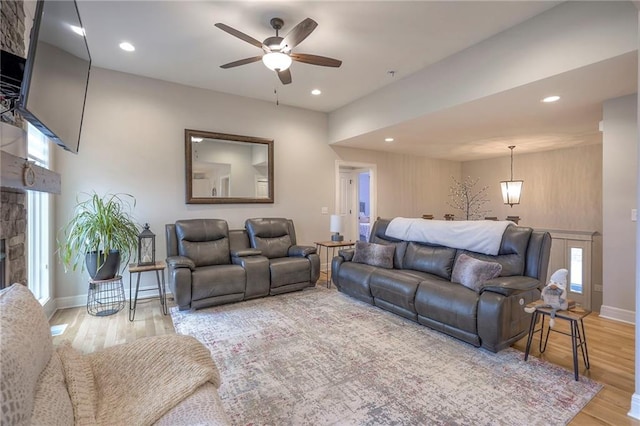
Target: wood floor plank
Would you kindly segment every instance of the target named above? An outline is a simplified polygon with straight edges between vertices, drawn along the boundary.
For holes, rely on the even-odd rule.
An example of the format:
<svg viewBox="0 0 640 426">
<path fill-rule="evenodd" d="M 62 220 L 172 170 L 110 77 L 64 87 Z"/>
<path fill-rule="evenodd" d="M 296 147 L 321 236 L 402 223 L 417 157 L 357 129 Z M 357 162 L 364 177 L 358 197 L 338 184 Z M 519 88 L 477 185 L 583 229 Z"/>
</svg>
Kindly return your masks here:
<svg viewBox="0 0 640 426">
<path fill-rule="evenodd" d="M 600 318 L 597 313 L 593 313 L 584 319 L 591 365 L 591 370 L 585 370 L 581 360 L 580 373 L 603 384 L 603 388 L 589 404 L 571 421 L 570 425 L 627 425 L 640 426 L 640 422 L 627 416 L 630 406 L 631 397 L 635 388 L 634 366 L 635 350 L 635 326 L 606 319 Z M 170 315 L 162 315 L 158 298 L 140 300 L 136 310 L 135 322 L 128 321 L 128 304 L 117 314 L 107 317 L 95 317 L 88 315 L 84 307 L 60 310 L 56 312 L 50 321 L 51 325 L 69 324 L 63 336 L 54 337 L 54 343 L 58 344 L 64 340 L 70 340 L 74 347 L 84 352 L 90 352 L 121 343 L 130 342 L 142 337 L 166 334 L 175 332 Z M 546 351 L 541 357 L 547 361 L 561 366 L 567 369 L 567 374 L 573 375 L 573 360 L 569 337 L 552 332 Z M 526 344 L 526 337 L 515 343 L 514 348 L 524 352 Z M 561 320 L 556 319 L 558 330 L 568 330 Z M 537 340 L 534 340 L 535 348 L 532 356 L 540 356 L 537 349 Z M 322 274 L 318 285 L 325 285 L 325 275 Z M 168 298 L 168 307 L 175 306 L 174 301 Z"/>
</svg>

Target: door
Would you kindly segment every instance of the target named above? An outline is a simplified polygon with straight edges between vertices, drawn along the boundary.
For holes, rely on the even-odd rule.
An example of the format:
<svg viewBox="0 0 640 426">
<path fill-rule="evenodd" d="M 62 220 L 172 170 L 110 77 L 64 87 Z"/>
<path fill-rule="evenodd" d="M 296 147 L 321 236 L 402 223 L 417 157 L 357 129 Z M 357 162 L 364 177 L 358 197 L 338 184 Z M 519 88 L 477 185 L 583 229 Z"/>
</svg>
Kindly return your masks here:
<svg viewBox="0 0 640 426">
<path fill-rule="evenodd" d="M 351 162 L 345 162 L 337 159 L 335 173 L 335 188 L 336 192 L 335 207 L 336 214 L 341 214 L 343 221 L 343 234 L 346 241 L 360 241 L 361 203 L 365 203 L 361 217 L 369 216 L 369 228 L 373 225 L 377 216 L 376 178 L 377 174 L 377 169 L 375 164 Z M 363 178 L 367 183 L 359 184 Z M 363 217 L 362 222 L 367 222 Z M 359 190 L 361 185 L 363 190 Z"/>
<path fill-rule="evenodd" d="M 336 214 L 340 215 L 342 220 L 342 234 L 345 240 L 352 241 L 358 240 L 354 224 L 354 210 L 353 206 L 355 198 L 355 187 L 353 179 L 353 175 L 351 171 L 340 171 L 339 178 L 339 194 L 338 203 L 336 207 Z"/>
</svg>

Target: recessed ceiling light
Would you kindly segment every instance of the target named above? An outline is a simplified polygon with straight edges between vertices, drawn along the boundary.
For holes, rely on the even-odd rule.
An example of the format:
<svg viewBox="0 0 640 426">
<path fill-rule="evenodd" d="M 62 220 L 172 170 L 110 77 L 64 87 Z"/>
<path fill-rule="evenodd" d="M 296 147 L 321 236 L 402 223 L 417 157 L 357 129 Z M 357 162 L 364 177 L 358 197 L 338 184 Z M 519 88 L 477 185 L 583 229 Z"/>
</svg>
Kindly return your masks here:
<svg viewBox="0 0 640 426">
<path fill-rule="evenodd" d="M 84 28 L 72 25 L 70 25 L 70 29 L 75 33 L 81 36 L 83 36 L 86 34 Z"/>
<path fill-rule="evenodd" d="M 129 52 L 135 51 L 135 48 L 131 43 L 127 42 L 123 42 L 119 44 L 119 46 L 121 49 L 126 51 Z"/>
<path fill-rule="evenodd" d="M 386 142 L 393 142 L 394 140 L 394 138 L 390 137 L 388 137 L 383 140 Z"/>
<path fill-rule="evenodd" d="M 311 92 L 312 95 L 316 95 L 316 96 L 321 94 L 322 93 L 320 89 L 313 89 Z"/>
<path fill-rule="evenodd" d="M 542 102 L 546 103 L 550 103 L 558 101 L 560 98 L 560 96 L 554 95 L 553 96 L 549 96 L 542 99 Z"/>
</svg>

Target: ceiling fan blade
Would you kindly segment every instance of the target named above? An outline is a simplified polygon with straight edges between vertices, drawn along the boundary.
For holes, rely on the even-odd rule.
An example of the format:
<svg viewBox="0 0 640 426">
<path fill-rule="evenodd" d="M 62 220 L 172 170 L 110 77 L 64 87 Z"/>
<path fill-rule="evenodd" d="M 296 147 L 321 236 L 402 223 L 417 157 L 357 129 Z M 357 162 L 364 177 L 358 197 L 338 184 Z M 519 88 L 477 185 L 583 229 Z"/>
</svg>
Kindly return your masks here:
<svg viewBox="0 0 640 426">
<path fill-rule="evenodd" d="M 299 44 L 311 34 L 318 25 L 317 22 L 310 18 L 306 18 L 290 31 L 284 38 L 280 45 L 280 50 L 290 50 Z"/>
<path fill-rule="evenodd" d="M 298 53 L 291 53 L 290 57 L 295 61 L 315 65 L 330 67 L 340 67 L 343 61 L 335 59 L 322 56 L 308 54 Z"/>
<path fill-rule="evenodd" d="M 221 68 L 226 69 L 235 67 L 255 62 L 262 60 L 262 56 L 257 56 L 255 57 L 247 58 L 232 62 L 225 64 L 220 66 Z"/>
<path fill-rule="evenodd" d="M 287 69 L 283 71 L 276 71 L 280 80 L 284 85 L 289 84 L 293 81 L 292 80 L 290 69 Z"/>
<path fill-rule="evenodd" d="M 225 24 L 221 23 L 216 23 L 215 26 L 224 31 L 236 37 L 253 45 L 266 51 L 270 51 L 270 49 L 261 42 Z"/>
</svg>

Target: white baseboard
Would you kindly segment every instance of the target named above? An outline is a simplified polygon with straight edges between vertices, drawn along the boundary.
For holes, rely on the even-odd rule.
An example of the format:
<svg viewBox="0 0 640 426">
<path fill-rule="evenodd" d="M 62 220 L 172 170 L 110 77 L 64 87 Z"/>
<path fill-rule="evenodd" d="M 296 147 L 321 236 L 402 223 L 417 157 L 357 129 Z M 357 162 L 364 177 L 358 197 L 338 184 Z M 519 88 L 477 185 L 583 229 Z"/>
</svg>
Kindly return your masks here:
<svg viewBox="0 0 640 426">
<path fill-rule="evenodd" d="M 54 314 L 56 312 L 57 308 L 56 300 L 51 298 L 49 298 L 42 306 L 46 316 L 50 320 Z"/>
<path fill-rule="evenodd" d="M 640 419 L 640 395 L 636 393 L 632 394 L 630 411 L 628 412 L 628 416 L 632 417 L 636 419 Z"/>
<path fill-rule="evenodd" d="M 80 295 L 57 298 L 55 300 L 55 310 L 76 307 L 86 306 L 87 302 L 87 293 L 82 295 Z M 139 300 L 158 297 L 157 286 L 153 285 L 141 287 L 140 286 L 138 298 Z M 125 299 L 129 301 L 129 292 L 127 288 L 125 288 Z M 172 294 L 167 290 L 167 298 Z M 150 290 L 157 290 L 154 292 Z"/>
<path fill-rule="evenodd" d="M 610 306 L 602 305 L 599 316 L 603 318 L 614 320 L 630 324 L 635 324 L 635 311 L 631 311 L 618 308 Z"/>
</svg>

